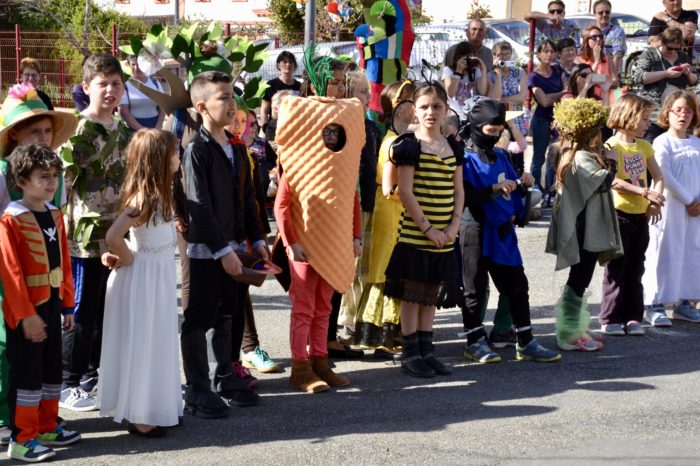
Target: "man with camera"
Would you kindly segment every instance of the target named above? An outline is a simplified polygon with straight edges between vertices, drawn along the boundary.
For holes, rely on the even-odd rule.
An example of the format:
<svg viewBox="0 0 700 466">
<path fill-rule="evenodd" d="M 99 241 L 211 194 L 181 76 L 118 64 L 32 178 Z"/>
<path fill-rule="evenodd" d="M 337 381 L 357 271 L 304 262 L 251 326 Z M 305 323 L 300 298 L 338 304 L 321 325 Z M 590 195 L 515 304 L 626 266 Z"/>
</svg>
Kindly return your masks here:
<svg viewBox="0 0 700 466">
<path fill-rule="evenodd" d="M 467 42 L 473 51 L 473 55 L 477 57 L 483 62 L 487 69 L 487 71 L 491 71 L 493 68 L 493 58 L 491 49 L 482 44 L 486 35 L 486 25 L 484 21 L 480 19 L 472 19 L 469 22 L 465 30 L 467 40 L 463 42 Z M 447 64 L 448 58 L 454 55 L 455 49 L 459 44 L 455 44 L 446 50 L 446 59 L 445 63 Z"/>
<path fill-rule="evenodd" d="M 575 40 L 578 49 L 581 42 L 579 29 L 574 22 L 565 19 L 565 3 L 561 0 L 553 0 L 548 3 L 548 12 L 546 13 L 535 11 L 531 11 L 524 16 L 525 21 L 536 20 L 535 26 L 545 37 L 552 40 L 556 43 L 559 40 L 569 37 Z"/>
</svg>

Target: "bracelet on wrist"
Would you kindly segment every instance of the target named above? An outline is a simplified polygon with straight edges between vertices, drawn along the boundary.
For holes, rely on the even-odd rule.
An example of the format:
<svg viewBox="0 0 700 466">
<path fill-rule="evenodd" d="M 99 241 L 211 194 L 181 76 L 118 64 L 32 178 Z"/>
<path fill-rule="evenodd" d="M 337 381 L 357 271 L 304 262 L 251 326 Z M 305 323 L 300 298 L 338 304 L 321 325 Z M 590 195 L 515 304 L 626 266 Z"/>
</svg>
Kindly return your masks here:
<svg viewBox="0 0 700 466">
<path fill-rule="evenodd" d="M 427 232 L 431 230 L 433 227 L 431 224 L 428 228 L 422 231 L 422 234 L 427 234 Z"/>
</svg>

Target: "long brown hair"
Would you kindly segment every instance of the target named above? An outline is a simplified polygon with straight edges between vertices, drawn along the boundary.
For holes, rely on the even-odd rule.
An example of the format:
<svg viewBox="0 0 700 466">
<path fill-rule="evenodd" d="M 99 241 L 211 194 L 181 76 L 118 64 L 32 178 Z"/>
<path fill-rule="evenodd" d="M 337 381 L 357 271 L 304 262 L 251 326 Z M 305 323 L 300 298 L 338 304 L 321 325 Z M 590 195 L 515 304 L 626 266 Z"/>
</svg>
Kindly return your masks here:
<svg viewBox="0 0 700 466">
<path fill-rule="evenodd" d="M 581 54 L 585 59 L 593 61 L 593 49 L 589 45 L 588 41 L 591 35 L 593 35 L 593 31 L 597 31 L 599 35 L 603 36 L 600 42 L 601 48 L 601 58 L 602 62 L 607 62 L 607 57 L 605 53 L 605 39 L 601 29 L 596 25 L 592 25 L 587 27 L 584 33 L 582 41 L 581 50 Z"/>
<path fill-rule="evenodd" d="M 602 156 L 602 137 L 600 127 L 596 127 L 591 129 L 585 136 L 575 141 L 562 136 L 558 142 L 560 154 L 558 165 L 556 167 L 556 179 L 562 185 L 564 185 L 564 179 L 567 171 L 573 163 L 575 155 L 577 151 L 586 151 L 592 153 L 596 161 L 600 164 L 601 168 L 605 168 L 606 164 L 605 160 Z"/>
<path fill-rule="evenodd" d="M 120 195 L 120 210 L 133 205 L 137 210 L 132 216 L 139 217 L 146 222 L 153 218 L 154 226 L 156 222 L 154 214 L 158 213 L 165 222 L 172 221 L 174 203 L 172 187 L 173 181 L 170 158 L 177 150 L 177 140 L 173 133 L 157 129 L 141 129 L 134 134 L 127 148 L 126 159 L 126 172 Z"/>
</svg>

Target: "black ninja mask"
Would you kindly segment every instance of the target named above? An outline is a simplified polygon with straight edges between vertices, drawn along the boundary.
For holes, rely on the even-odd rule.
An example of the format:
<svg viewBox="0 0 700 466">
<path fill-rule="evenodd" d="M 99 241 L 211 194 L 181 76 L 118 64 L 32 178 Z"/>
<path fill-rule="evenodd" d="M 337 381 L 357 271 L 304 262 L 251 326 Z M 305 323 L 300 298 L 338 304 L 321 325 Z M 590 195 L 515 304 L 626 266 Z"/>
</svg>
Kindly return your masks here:
<svg viewBox="0 0 700 466">
<path fill-rule="evenodd" d="M 500 138 L 500 134 L 496 136 L 487 135 L 483 131 L 483 126 L 487 124 L 496 125 L 505 125 L 506 108 L 504 104 L 492 99 L 483 97 L 479 97 L 472 105 L 467 114 L 470 132 L 470 144 L 476 152 L 490 160 L 494 159 L 493 148 Z"/>
</svg>

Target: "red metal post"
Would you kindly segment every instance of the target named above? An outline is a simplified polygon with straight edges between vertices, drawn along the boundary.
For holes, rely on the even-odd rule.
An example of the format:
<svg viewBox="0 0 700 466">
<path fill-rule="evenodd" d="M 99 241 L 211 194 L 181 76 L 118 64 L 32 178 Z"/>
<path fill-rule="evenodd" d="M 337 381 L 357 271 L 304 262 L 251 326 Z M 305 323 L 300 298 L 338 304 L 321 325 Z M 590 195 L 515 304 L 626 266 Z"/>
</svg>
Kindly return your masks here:
<svg viewBox="0 0 700 466">
<path fill-rule="evenodd" d="M 21 83 L 20 77 L 21 69 L 20 71 L 21 53 L 21 44 L 20 25 L 15 23 L 15 50 L 16 58 L 15 56 L 16 62 L 16 83 Z"/>
<path fill-rule="evenodd" d="M 65 59 L 62 58 L 59 63 L 59 82 L 60 104 L 61 107 L 65 107 Z"/>
<path fill-rule="evenodd" d="M 528 71 L 529 75 L 533 70 L 534 59 L 535 49 L 535 43 L 536 19 L 529 19 L 530 26 L 529 37 L 529 52 Z M 528 97 L 526 101 L 526 107 L 531 110 L 532 91 L 528 89 Z"/>
<path fill-rule="evenodd" d="M 118 46 L 118 41 L 117 26 L 113 22 L 112 27 L 112 55 L 116 57 L 117 56 Z"/>
<path fill-rule="evenodd" d="M 230 37 L 231 35 L 231 25 L 230 23 L 226 23 L 226 27 L 225 32 L 226 37 Z"/>
</svg>

